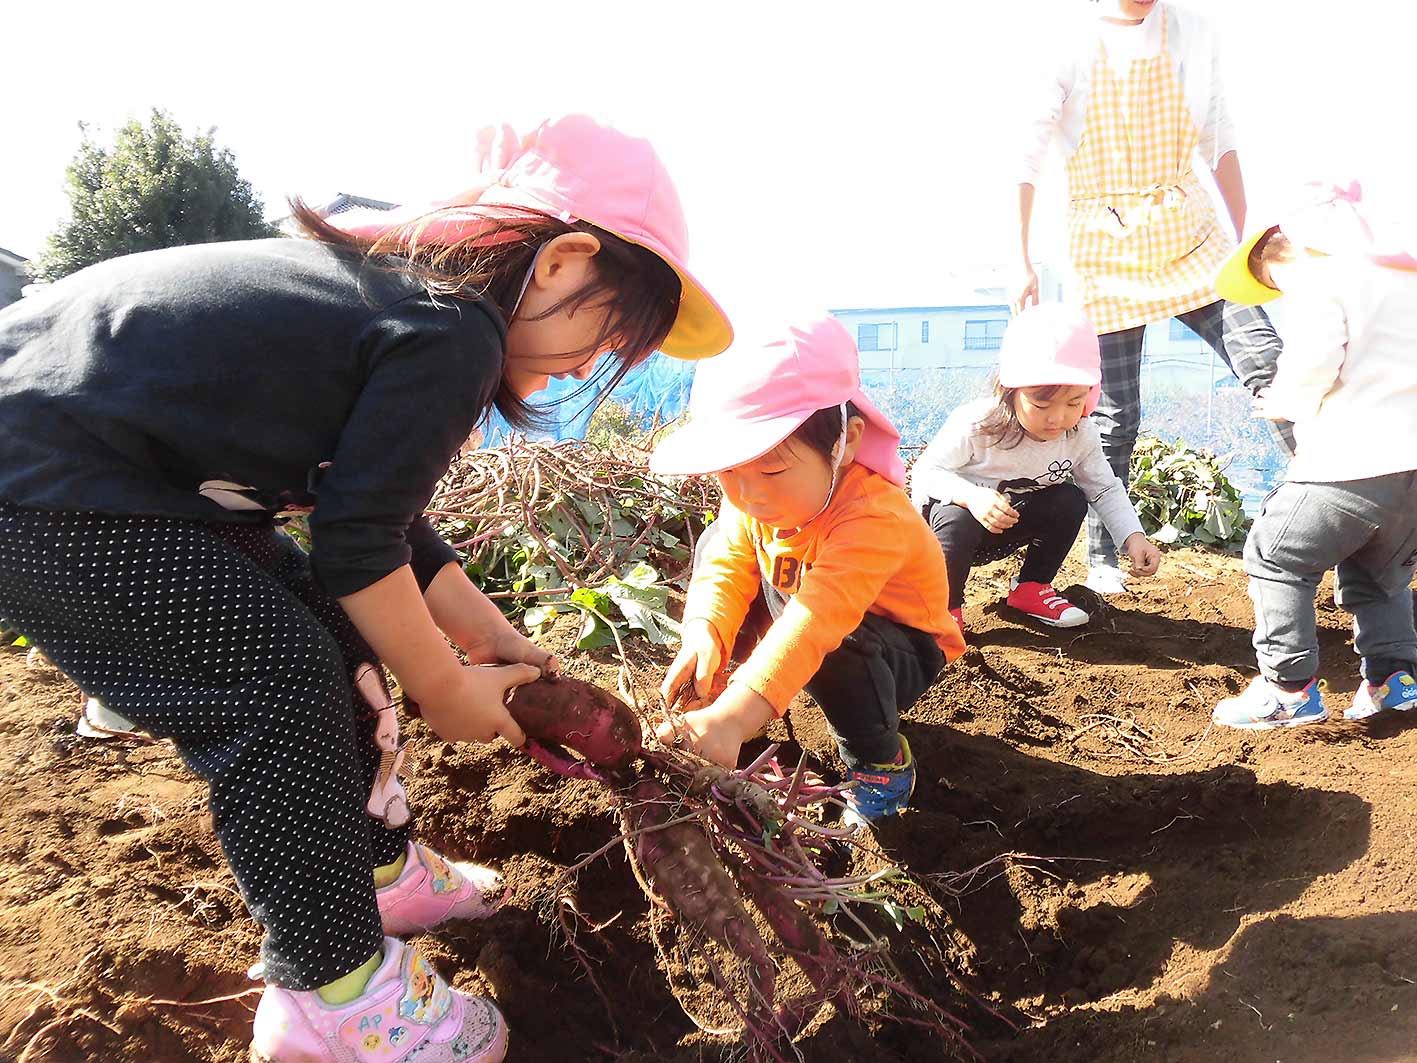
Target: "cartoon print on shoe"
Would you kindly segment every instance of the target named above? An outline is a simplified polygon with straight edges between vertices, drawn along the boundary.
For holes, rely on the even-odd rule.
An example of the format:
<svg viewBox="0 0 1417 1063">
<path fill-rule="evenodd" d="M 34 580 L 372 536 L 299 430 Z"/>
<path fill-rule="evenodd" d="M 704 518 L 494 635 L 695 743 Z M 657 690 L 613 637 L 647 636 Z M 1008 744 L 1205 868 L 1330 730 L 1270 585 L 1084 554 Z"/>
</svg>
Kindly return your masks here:
<svg viewBox="0 0 1417 1063">
<path fill-rule="evenodd" d="M 488 917 L 506 900 L 508 893 L 505 882 L 495 870 L 475 863 L 450 861 L 422 844 L 409 841 L 405 851 L 405 867 L 395 882 L 375 891 L 386 934 L 405 935 L 425 931 L 452 919 L 479 919 Z"/>
<path fill-rule="evenodd" d="M 451 989 L 416 951 L 393 937 L 383 938 L 383 961 L 358 999 L 342 1005 L 326 1005 L 315 991 L 295 991 L 268 984 L 257 1007 L 250 1054 L 254 1063 L 500 1063 L 506 1055 L 508 1032 L 504 1020 L 491 1000 Z"/>
</svg>

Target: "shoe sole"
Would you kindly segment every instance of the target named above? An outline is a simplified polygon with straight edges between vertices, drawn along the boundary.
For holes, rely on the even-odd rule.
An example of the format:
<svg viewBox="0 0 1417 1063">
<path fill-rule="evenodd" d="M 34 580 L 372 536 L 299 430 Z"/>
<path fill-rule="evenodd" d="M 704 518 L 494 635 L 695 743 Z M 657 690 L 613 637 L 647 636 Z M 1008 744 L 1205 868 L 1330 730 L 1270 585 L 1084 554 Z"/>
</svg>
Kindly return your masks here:
<svg viewBox="0 0 1417 1063">
<path fill-rule="evenodd" d="M 1026 619 L 1034 621 L 1056 629 L 1069 629 L 1085 625 L 1091 620 L 1090 616 L 1078 621 L 1059 621 L 1051 620 L 1036 614 L 1030 613 L 1016 606 L 1006 604 L 1009 608 Z"/>
<path fill-rule="evenodd" d="M 1323 715 L 1312 715 L 1277 721 L 1270 720 L 1246 722 L 1231 722 L 1213 716 L 1212 719 L 1215 724 L 1235 729 L 1250 730 L 1276 729 L 1297 727 L 1312 724 L 1327 722 L 1328 715 L 1326 711 Z"/>
<path fill-rule="evenodd" d="M 1344 719 L 1355 722 L 1371 718 L 1386 712 L 1406 713 L 1417 709 L 1417 703 L 1410 702 L 1408 703 L 1390 707 L 1384 706 L 1378 706 L 1370 710 L 1365 710 L 1360 714 L 1356 714 L 1350 709 L 1344 711 Z"/>
<path fill-rule="evenodd" d="M 483 1058 L 503 1060 L 509 1047 L 509 1028 L 503 1023 L 497 1037 L 491 1045 L 484 1049 Z M 280 1063 L 280 1061 L 267 1056 L 252 1046 L 248 1050 L 248 1063 Z M 496 1054 L 500 1051 L 500 1055 Z"/>
</svg>

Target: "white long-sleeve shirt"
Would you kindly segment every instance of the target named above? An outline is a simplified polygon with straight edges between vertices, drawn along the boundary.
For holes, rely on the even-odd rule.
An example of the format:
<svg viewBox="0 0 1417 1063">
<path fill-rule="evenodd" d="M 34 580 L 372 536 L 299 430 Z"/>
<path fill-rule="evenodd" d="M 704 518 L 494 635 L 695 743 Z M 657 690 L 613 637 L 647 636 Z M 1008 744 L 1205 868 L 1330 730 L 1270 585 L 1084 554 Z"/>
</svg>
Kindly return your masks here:
<svg viewBox="0 0 1417 1063">
<path fill-rule="evenodd" d="M 997 405 L 994 398 L 983 398 L 965 404 L 953 411 L 911 470 L 909 484 L 912 503 L 922 508 L 930 498 L 950 503 L 977 486 L 1015 495 L 1072 481 L 1081 489 L 1118 545 L 1142 527 L 1121 480 L 1111 470 L 1102 451 L 1100 433 L 1091 420 L 1083 419 L 1075 430 L 1048 442 L 1025 437 L 1016 447 L 988 446 L 979 425 Z"/>
<path fill-rule="evenodd" d="M 1342 482 L 1417 469 L 1417 272 L 1385 268 L 1359 256 L 1309 259 L 1286 270 L 1282 337 L 1284 344 L 1268 399 L 1272 408 L 1295 422 L 1297 450 L 1285 478 L 1300 482 Z"/>
<path fill-rule="evenodd" d="M 1077 149 L 1084 127 L 1086 111 L 1091 97 L 1092 72 L 1102 43 L 1110 66 L 1124 77 L 1132 59 L 1153 57 L 1160 52 L 1163 11 L 1168 17 L 1168 52 L 1177 66 L 1186 102 L 1200 132 L 1199 155 L 1212 172 L 1226 153 L 1237 149 L 1234 126 L 1225 101 L 1216 34 L 1206 19 L 1171 3 L 1161 0 L 1140 24 L 1132 26 L 1109 23 L 1100 18 L 1080 17 L 1073 31 L 1060 42 L 1057 65 L 1047 71 L 1031 96 L 1018 182 L 1036 184 L 1052 140 L 1056 135 L 1065 160 Z"/>
</svg>

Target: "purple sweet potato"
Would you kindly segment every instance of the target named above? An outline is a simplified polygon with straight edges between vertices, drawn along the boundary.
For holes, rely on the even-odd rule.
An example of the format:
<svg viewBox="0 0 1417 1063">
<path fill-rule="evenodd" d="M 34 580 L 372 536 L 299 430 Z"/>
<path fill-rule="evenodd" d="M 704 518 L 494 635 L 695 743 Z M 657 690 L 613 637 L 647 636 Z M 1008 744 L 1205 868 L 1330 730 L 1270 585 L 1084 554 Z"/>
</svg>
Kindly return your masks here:
<svg viewBox="0 0 1417 1063">
<path fill-rule="evenodd" d="M 613 694 L 595 685 L 567 677 L 539 679 L 517 687 L 509 694 L 506 707 L 528 737 L 548 745 L 572 748 L 594 766 L 617 772 L 626 767 L 640 755 L 643 737 L 640 724 L 631 708 Z"/>
<path fill-rule="evenodd" d="M 692 822 L 665 826 L 675 815 L 675 807 L 663 785 L 648 777 L 635 781 L 623 812 L 628 834 L 633 836 L 634 855 L 654 893 L 661 898 L 683 925 L 722 945 L 746 965 L 754 997 L 748 1004 L 746 1015 L 751 1023 L 770 1013 L 773 1001 L 775 970 L 765 942 L 743 905 L 734 882 L 718 858 L 704 833 Z"/>
<path fill-rule="evenodd" d="M 749 895 L 791 957 L 797 962 L 817 991 L 796 1000 L 783 1002 L 778 1009 L 777 1025 L 785 1033 L 792 1037 L 811 1020 L 820 1006 L 830 1000 L 845 1011 L 851 1007 L 850 972 L 842 956 L 833 948 L 812 918 L 783 890 L 747 867 L 740 867 L 736 876 L 743 891 Z"/>
</svg>

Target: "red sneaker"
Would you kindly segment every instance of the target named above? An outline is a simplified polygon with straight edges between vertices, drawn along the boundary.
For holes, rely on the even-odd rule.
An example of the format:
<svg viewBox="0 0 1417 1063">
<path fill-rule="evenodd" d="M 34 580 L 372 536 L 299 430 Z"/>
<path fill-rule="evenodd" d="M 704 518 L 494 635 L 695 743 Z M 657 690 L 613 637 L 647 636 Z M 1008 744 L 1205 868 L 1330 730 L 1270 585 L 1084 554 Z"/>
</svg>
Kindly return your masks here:
<svg viewBox="0 0 1417 1063">
<path fill-rule="evenodd" d="M 949 610 L 950 614 L 956 621 L 959 627 L 962 637 L 965 633 L 965 627 L 962 615 L 962 607 Z"/>
<path fill-rule="evenodd" d="M 1086 624 L 1090 618 L 1088 614 L 1058 594 L 1051 585 L 1037 582 L 1024 582 L 1015 585 L 1006 599 L 1007 605 L 1050 626 L 1068 628 Z"/>
</svg>

